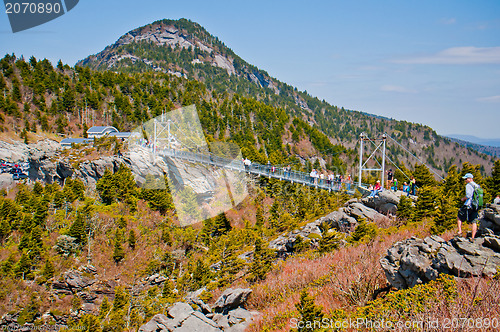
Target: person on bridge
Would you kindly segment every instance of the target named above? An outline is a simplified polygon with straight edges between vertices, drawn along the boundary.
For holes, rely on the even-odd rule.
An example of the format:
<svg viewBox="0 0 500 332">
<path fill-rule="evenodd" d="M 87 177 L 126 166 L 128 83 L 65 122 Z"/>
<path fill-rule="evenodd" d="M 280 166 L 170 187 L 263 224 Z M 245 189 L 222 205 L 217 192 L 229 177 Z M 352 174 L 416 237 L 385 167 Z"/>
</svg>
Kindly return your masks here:
<svg viewBox="0 0 500 332">
<path fill-rule="evenodd" d="M 467 223 L 472 224 L 472 234 L 471 238 L 474 239 L 477 231 L 478 215 L 478 210 L 473 206 L 472 202 L 475 189 L 478 185 L 473 181 L 473 176 L 471 173 L 467 173 L 462 177 L 466 183 L 465 189 L 466 195 L 461 199 L 464 203 L 460 209 L 457 216 L 458 235 L 461 236 L 462 234 L 462 222 L 466 221 Z"/>
<path fill-rule="evenodd" d="M 346 181 L 347 190 L 349 191 L 351 189 L 352 179 L 350 173 L 346 178 L 345 183 Z"/>
</svg>

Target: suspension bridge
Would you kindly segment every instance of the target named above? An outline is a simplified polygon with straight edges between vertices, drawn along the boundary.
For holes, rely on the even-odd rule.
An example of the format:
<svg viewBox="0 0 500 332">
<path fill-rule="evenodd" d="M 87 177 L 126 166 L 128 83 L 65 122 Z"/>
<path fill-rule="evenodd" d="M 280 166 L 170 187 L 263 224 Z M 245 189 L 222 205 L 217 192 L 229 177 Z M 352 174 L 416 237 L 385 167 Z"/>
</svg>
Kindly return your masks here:
<svg viewBox="0 0 500 332">
<path fill-rule="evenodd" d="M 193 121 L 197 116 L 195 109 L 183 108 L 183 112 L 175 113 L 171 112 L 172 116 L 166 118 L 164 113 L 148 123 L 150 140 L 148 144 L 154 157 L 165 157 L 183 161 L 217 167 L 258 176 L 262 176 L 309 186 L 330 191 L 345 191 L 349 194 L 354 194 L 357 190 L 363 193 L 367 192 L 367 185 L 362 183 L 363 171 L 372 171 L 380 172 L 380 179 L 382 190 L 384 188 L 386 172 L 385 167 L 387 161 L 411 180 L 386 154 L 386 146 L 388 138 L 424 165 L 421 160 L 393 138 L 385 133 L 377 138 L 371 138 L 363 132 L 359 138 L 359 153 L 358 180 L 356 184 L 349 180 L 343 179 L 338 176 L 333 177 L 314 175 L 286 167 L 267 164 L 265 165 L 243 159 L 238 151 L 231 159 L 227 157 L 228 153 L 212 153 L 208 147 L 199 121 Z M 366 152 L 372 147 L 371 153 L 365 161 Z M 443 178 L 430 168 L 438 177 Z M 143 125 L 141 132 L 145 132 Z M 369 146 L 367 142 L 374 146 Z"/>
</svg>

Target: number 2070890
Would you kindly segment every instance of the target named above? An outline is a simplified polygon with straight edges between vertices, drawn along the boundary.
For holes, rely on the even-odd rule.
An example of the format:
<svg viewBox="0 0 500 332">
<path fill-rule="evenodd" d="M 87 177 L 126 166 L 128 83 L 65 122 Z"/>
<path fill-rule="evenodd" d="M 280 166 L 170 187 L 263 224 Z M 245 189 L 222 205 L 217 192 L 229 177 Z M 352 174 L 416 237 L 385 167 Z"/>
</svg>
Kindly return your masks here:
<svg viewBox="0 0 500 332">
<path fill-rule="evenodd" d="M 51 14 L 53 13 L 58 14 L 63 10 L 60 3 L 51 3 L 49 2 L 45 3 L 25 2 L 21 3 L 15 2 L 17 3 L 11 3 L 7 2 L 5 5 L 7 14 Z"/>
</svg>

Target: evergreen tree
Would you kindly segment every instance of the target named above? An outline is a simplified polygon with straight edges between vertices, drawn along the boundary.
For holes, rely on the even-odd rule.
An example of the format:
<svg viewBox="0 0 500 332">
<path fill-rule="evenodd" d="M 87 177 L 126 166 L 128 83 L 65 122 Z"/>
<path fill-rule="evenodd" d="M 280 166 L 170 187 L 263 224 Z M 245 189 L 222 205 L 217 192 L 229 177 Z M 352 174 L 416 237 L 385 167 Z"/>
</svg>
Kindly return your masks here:
<svg viewBox="0 0 500 332">
<path fill-rule="evenodd" d="M 319 246 L 318 251 L 322 253 L 334 251 L 335 250 L 340 246 L 341 240 L 340 234 L 336 231 L 332 229 L 328 229 L 325 225 L 322 224 L 323 227 L 321 227 L 322 231 L 322 237 L 319 242 Z M 295 244 L 294 247 L 295 249 Z"/>
<path fill-rule="evenodd" d="M 136 244 L 136 237 L 135 232 L 132 228 L 129 232 L 128 241 L 129 247 L 133 250 L 135 250 Z"/>
<path fill-rule="evenodd" d="M 413 175 L 415 178 L 417 186 L 420 188 L 424 186 L 432 186 L 436 185 L 436 181 L 434 177 L 429 170 L 424 164 L 420 165 L 416 164 L 414 170 Z"/>
<path fill-rule="evenodd" d="M 114 247 L 113 258 L 116 263 L 118 263 L 122 260 L 124 259 L 125 255 L 124 248 L 123 250 L 122 243 L 122 238 L 121 231 L 117 228 L 115 235 Z"/>
<path fill-rule="evenodd" d="M 103 177 L 98 180 L 96 184 L 96 189 L 100 196 L 102 201 L 106 204 L 110 204 L 116 199 L 117 195 L 115 181 L 113 175 L 110 170 L 106 167 Z"/>
<path fill-rule="evenodd" d="M 436 216 L 434 218 L 434 224 L 431 228 L 431 232 L 434 234 L 440 234 L 447 230 L 452 229 L 456 226 L 457 212 L 457 208 L 453 206 L 453 202 L 449 197 L 442 196 L 437 199 L 438 203 L 438 208 L 436 212 Z"/>
<path fill-rule="evenodd" d="M 431 217 L 435 215 L 436 211 L 436 204 L 437 194 L 435 189 L 429 186 L 425 186 L 420 189 L 418 197 L 415 208 L 415 211 L 413 217 L 413 221 L 418 222 L 427 217 Z"/>
<path fill-rule="evenodd" d="M 21 277 L 24 279 L 32 279 L 32 275 L 31 271 L 32 267 L 32 262 L 27 254 L 23 251 L 22 255 L 18 263 L 16 264 L 15 269 L 15 273 L 16 277 Z"/>
<path fill-rule="evenodd" d="M 260 203 L 257 207 L 256 212 L 256 219 L 255 228 L 259 231 L 261 231 L 263 226 L 264 226 L 264 217 L 262 209 L 260 205 Z"/>
<path fill-rule="evenodd" d="M 321 306 L 317 306 L 314 302 L 314 298 L 308 294 L 307 290 L 303 289 L 300 294 L 300 302 L 294 305 L 301 316 L 300 322 L 303 322 L 302 326 L 297 331 L 310 331 L 317 330 L 324 316 L 323 309 Z"/>
<path fill-rule="evenodd" d="M 174 288 L 172 283 L 170 279 L 169 279 L 164 282 L 162 290 L 162 298 L 169 300 L 171 300 L 176 297 L 173 291 Z"/>
<path fill-rule="evenodd" d="M 71 236 L 71 237 L 75 238 L 77 243 L 82 246 L 86 243 L 87 237 L 86 231 L 86 227 L 82 213 L 78 212 L 75 220 L 71 226 L 69 230 L 67 235 Z"/>
<path fill-rule="evenodd" d="M 495 160 L 494 166 L 492 170 L 492 175 L 489 182 L 489 186 L 492 192 L 492 195 L 495 197 L 500 194 L 500 159 L 496 159 L 498 160 Z"/>
<path fill-rule="evenodd" d="M 404 195 L 400 197 L 400 200 L 398 204 L 396 213 L 398 217 L 398 218 L 406 220 L 411 220 L 414 212 L 414 209 L 413 204 L 411 199 Z"/>
<path fill-rule="evenodd" d="M 3 244 L 10 234 L 11 230 L 9 223 L 5 220 L 1 220 L 0 223 L 0 244 Z"/>
<path fill-rule="evenodd" d="M 43 268 L 42 275 L 45 279 L 46 280 L 47 280 L 53 277 L 55 272 L 55 269 L 50 258 L 48 258 L 45 263 Z"/>
<path fill-rule="evenodd" d="M 206 265 L 205 264 L 201 258 L 200 258 L 196 261 L 194 269 L 192 273 L 190 282 L 191 284 L 190 286 L 191 290 L 195 290 L 200 288 L 204 286 L 210 281 L 212 276 L 211 273 L 210 268 Z"/>
<path fill-rule="evenodd" d="M 110 304 L 107 296 L 104 296 L 103 300 L 100 306 L 98 318 L 102 320 L 103 319 L 107 316 L 111 308 L 111 304 Z"/>
<path fill-rule="evenodd" d="M 268 271 L 271 269 L 272 263 L 272 250 L 267 249 L 263 241 L 260 237 L 257 237 L 255 241 L 255 247 L 253 261 L 249 270 L 249 275 L 248 279 L 251 281 L 255 281 L 264 280 Z"/>
</svg>

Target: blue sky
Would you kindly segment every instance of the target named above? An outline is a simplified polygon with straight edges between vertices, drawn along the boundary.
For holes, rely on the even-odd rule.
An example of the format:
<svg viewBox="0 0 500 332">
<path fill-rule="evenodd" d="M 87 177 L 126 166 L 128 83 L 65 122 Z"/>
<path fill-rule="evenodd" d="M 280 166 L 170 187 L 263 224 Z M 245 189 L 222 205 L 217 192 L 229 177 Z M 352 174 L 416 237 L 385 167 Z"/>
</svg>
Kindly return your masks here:
<svg viewBox="0 0 500 332">
<path fill-rule="evenodd" d="M 496 0 L 419 0 L 385 0 L 319 1 L 269 0 L 265 1 L 211 0 L 198 1 L 192 0 L 174 1 L 82 0 L 73 10 L 55 20 L 29 30 L 13 34 L 4 10 L 0 14 L 0 54 L 13 53 L 29 58 L 32 54 L 39 59 L 46 58 L 55 63 L 60 59 L 71 66 L 88 55 L 97 53 L 132 29 L 165 18 L 175 19 L 186 18 L 199 23 L 244 59 L 278 79 L 338 106 L 394 118 L 428 125 L 441 134 L 466 134 L 486 138 L 500 138 L 500 1 Z"/>
</svg>

